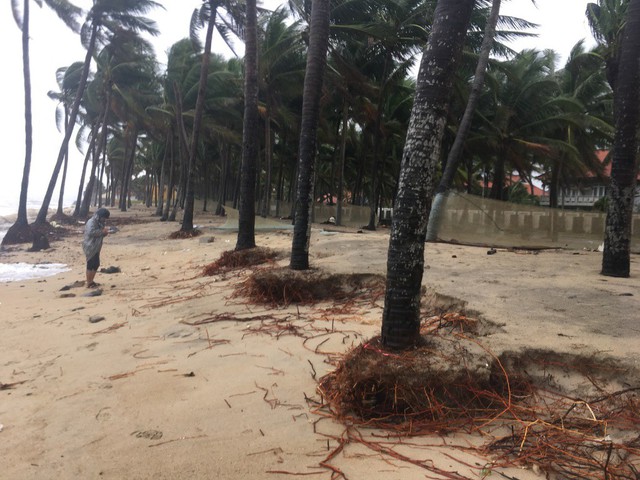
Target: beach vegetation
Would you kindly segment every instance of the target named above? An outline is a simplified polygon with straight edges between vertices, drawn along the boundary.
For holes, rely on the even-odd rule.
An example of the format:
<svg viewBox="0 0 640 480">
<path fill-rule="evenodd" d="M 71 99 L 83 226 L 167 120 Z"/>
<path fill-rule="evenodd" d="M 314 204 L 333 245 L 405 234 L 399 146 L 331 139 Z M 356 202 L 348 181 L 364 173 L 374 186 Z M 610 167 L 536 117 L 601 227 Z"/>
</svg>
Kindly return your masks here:
<svg viewBox="0 0 640 480">
<path fill-rule="evenodd" d="M 91 9 L 87 12 L 84 23 L 81 28 L 80 37 L 82 44 L 87 50 L 75 98 L 70 110 L 68 124 L 43 201 L 35 222 L 39 224 L 46 223 L 50 203 L 68 146 L 76 121 L 89 76 L 90 67 L 97 47 L 108 43 L 111 36 L 117 33 L 122 34 L 126 32 L 133 34 L 144 32 L 151 35 L 159 34 L 154 21 L 142 16 L 151 9 L 162 6 L 151 0 L 127 0 L 115 2 L 111 0 L 95 0 Z"/>
<path fill-rule="evenodd" d="M 60 103 L 59 121 L 67 110 L 65 137 L 36 223 L 45 222 L 52 193 L 63 167 L 74 126 L 80 126 L 76 141 L 86 154 L 73 217 L 85 218 L 92 206 L 106 203 L 127 210 L 133 195 L 154 209 L 161 220 L 175 221 L 181 213 L 182 230 L 193 226 L 192 200 L 201 199 L 204 211 L 213 199 L 216 215 L 224 215 L 227 208 L 241 208 L 241 233 L 238 249 L 256 246 L 252 229 L 255 214 L 292 218 L 295 234 L 293 268 L 308 268 L 310 210 L 319 200 L 335 209 L 334 221 L 341 226 L 343 209 L 353 205 L 369 209 L 369 217 L 361 227 L 376 228 L 383 209 L 391 209 L 399 191 L 399 173 L 417 86 L 414 65 L 431 32 L 436 1 L 381 0 L 363 5 L 353 2 L 331 2 L 325 15 L 329 22 L 324 72 L 318 86 L 317 126 L 311 138 L 305 118 L 305 64 L 311 61 L 311 2 L 294 1 L 272 12 L 256 6 L 256 88 L 250 62 L 250 42 L 245 45 L 245 58 L 227 59 L 205 49 L 209 23 L 234 49 L 233 40 L 249 41 L 245 4 L 200 2 L 191 25 L 192 39 L 179 42 L 170 50 L 166 69 L 162 71 L 140 35 L 161 33 L 147 16 L 160 3 L 99 0 L 86 12 L 75 11 L 77 21 L 84 17 L 81 40 L 88 49 L 86 59 L 58 71 L 64 81 L 51 96 Z M 591 4 L 587 13 L 600 44 L 592 51 L 578 43 L 561 69 L 557 69 L 558 57 L 550 51 L 513 52 L 508 42 L 536 27 L 525 20 L 498 14 L 498 0 L 475 3 L 464 40 L 463 54 L 452 74 L 453 89 L 434 178 L 470 192 L 482 185 L 492 198 L 516 200 L 520 192 L 507 186 L 515 172 L 525 184 L 544 183 L 549 189 L 552 207 L 557 205 L 558 192 L 578 175 L 601 175 L 602 165 L 594 161 L 594 148 L 611 149 L 613 139 L 612 92 L 604 80 L 615 82 L 626 2 L 609 0 Z M 257 114 L 244 117 L 251 98 L 244 87 L 254 84 Z M 243 165 L 243 148 L 251 146 L 255 172 Z M 485 82 L 480 86 L 477 71 L 480 57 L 486 64 Z M 460 158 L 441 175 L 450 152 Z M 462 123 L 466 107 L 475 103 L 475 108 Z M 302 147 L 312 140 L 310 155 Z"/>
</svg>

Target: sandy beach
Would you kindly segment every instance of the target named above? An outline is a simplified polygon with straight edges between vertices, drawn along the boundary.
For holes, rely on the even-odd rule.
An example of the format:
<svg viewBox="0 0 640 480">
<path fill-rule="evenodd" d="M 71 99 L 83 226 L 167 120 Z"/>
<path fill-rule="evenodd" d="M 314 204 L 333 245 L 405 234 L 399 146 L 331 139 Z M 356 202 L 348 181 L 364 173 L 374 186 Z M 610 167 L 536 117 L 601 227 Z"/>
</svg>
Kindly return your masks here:
<svg viewBox="0 0 640 480">
<path fill-rule="evenodd" d="M 255 304 L 237 293 L 236 287 L 248 277 L 249 270 L 202 277 L 202 269 L 236 245 L 236 231 L 217 228 L 226 221 L 200 211 L 195 219 L 204 234 L 191 239 L 169 240 L 169 234 L 179 229 L 179 223 L 160 223 L 149 208 L 137 207 L 125 214 L 112 209 L 112 218 L 119 231 L 105 239 L 101 267 L 118 266 L 120 273 L 96 275 L 102 295 L 82 286 L 62 289 L 84 279 L 84 259 L 81 248 L 82 226 L 76 226 L 44 252 L 30 253 L 26 244 L 0 253 L 0 262 L 66 263 L 72 270 L 44 279 L 0 283 L 0 385 L 0 442 L 3 479 L 290 479 L 302 476 L 321 479 L 340 478 L 337 469 L 349 479 L 485 478 L 487 460 L 466 448 L 475 441 L 463 435 L 422 436 L 393 447 L 396 451 L 436 466 L 441 474 L 367 448 L 360 442 L 348 441 L 349 428 L 317 411 L 317 379 L 333 369 L 338 355 L 380 333 L 382 297 L 357 299 L 346 308 L 333 302 L 283 307 Z M 501 249 L 489 256 L 486 248 L 439 243 L 427 245 L 424 283 L 430 296 L 463 309 L 492 326 L 483 339 L 494 353 L 539 349 L 563 354 L 604 355 L 631 370 L 640 369 L 640 260 L 632 256 L 632 278 L 622 279 L 599 276 L 601 252 L 560 250 L 528 251 Z M 322 230 L 323 225 L 314 225 L 310 250 L 312 267 L 331 273 L 385 274 L 388 230 L 358 233 L 355 229 Z M 287 266 L 291 240 L 290 229 L 257 231 L 257 244 L 283 252 L 275 266 Z M 503 468 L 491 478 L 534 479 L 546 477 L 537 468 Z M 332 470 L 320 465 L 333 451 Z M 636 388 L 638 378 L 631 374 L 626 383 Z"/>
</svg>

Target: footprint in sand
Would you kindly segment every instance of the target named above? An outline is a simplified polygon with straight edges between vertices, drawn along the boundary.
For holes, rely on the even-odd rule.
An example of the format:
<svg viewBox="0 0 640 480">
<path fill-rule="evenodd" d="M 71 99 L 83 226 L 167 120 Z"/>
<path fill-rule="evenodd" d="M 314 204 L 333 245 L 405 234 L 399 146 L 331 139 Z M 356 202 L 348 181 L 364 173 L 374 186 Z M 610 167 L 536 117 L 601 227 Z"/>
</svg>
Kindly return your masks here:
<svg viewBox="0 0 640 480">
<path fill-rule="evenodd" d="M 97 413 L 95 417 L 97 421 L 104 422 L 108 421 L 111 417 L 111 413 L 109 412 L 110 408 L 111 407 L 104 407 Z"/>
</svg>

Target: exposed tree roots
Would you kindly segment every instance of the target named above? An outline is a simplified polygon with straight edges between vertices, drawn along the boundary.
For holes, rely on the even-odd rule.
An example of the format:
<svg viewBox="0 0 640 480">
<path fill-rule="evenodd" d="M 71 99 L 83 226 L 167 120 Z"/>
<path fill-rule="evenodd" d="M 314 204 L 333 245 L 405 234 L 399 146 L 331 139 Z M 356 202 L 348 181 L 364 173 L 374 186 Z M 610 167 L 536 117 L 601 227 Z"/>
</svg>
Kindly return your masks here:
<svg viewBox="0 0 640 480">
<path fill-rule="evenodd" d="M 73 217 L 63 213 L 57 213 L 50 217 L 49 221 L 64 225 L 76 225 L 78 224 L 77 220 Z"/>
<path fill-rule="evenodd" d="M 555 478 L 570 479 L 638 479 L 640 459 L 640 374 L 606 359 L 535 350 L 494 355 L 466 330 L 476 328 L 463 314 L 448 312 L 437 323 L 433 317 L 424 322 L 423 334 L 424 344 L 409 351 L 399 352 L 385 351 L 377 337 L 347 352 L 334 371 L 320 379 L 318 389 L 323 399 L 321 411 L 349 425 L 351 442 L 361 438 L 364 445 L 392 456 L 393 450 L 361 433 L 351 434 L 366 426 L 386 429 L 399 437 L 452 432 L 481 433 L 486 443 L 477 449 L 478 454 L 492 458 L 492 468 L 535 465 Z"/>
<path fill-rule="evenodd" d="M 31 243 L 34 237 L 33 232 L 30 225 L 26 223 L 16 222 L 9 229 L 2 240 L 2 246 L 15 245 L 27 243 Z"/>
<path fill-rule="evenodd" d="M 280 252 L 264 247 L 258 247 L 254 248 L 241 250 L 232 250 L 223 252 L 218 260 L 206 266 L 203 271 L 203 276 L 211 276 L 226 273 L 230 271 L 264 264 L 272 262 L 278 258 Z"/>
<path fill-rule="evenodd" d="M 188 231 L 179 230 L 179 231 L 174 232 L 169 235 L 169 239 L 184 239 L 193 238 L 198 236 L 202 234 L 202 230 L 201 232 L 200 230 L 195 228 Z"/>
<path fill-rule="evenodd" d="M 307 304 L 312 304 L 324 301 L 332 302 L 343 301 L 357 297 L 364 296 L 373 299 L 380 295 L 384 288 L 384 278 L 378 275 L 366 274 L 350 274 L 346 275 L 330 274 L 312 270 L 304 271 L 295 271 L 285 267 L 269 269 L 254 272 L 247 280 L 238 285 L 236 293 L 249 298 L 254 302 L 280 306 L 286 306 L 292 303 Z"/>
</svg>

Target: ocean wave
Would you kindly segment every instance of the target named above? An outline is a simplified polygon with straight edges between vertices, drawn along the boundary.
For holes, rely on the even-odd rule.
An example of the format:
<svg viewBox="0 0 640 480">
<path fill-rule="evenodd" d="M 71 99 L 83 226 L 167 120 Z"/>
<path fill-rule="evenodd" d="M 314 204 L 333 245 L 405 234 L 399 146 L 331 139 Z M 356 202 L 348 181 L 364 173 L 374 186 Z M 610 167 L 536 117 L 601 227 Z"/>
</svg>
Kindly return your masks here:
<svg viewBox="0 0 640 480">
<path fill-rule="evenodd" d="M 0 263 L 0 282 L 11 282 L 34 279 L 53 276 L 71 270 L 66 264 L 55 263 L 37 264 L 22 263 Z"/>
</svg>

